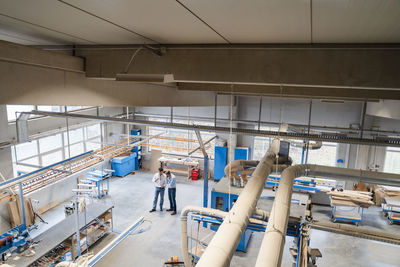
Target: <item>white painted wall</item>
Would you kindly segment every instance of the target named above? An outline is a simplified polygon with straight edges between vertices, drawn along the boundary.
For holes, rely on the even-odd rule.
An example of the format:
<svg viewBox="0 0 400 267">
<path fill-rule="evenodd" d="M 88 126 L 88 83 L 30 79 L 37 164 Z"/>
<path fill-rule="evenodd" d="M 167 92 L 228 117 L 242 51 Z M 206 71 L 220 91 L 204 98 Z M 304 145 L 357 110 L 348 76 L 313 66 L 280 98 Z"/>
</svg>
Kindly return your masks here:
<svg viewBox="0 0 400 267">
<path fill-rule="evenodd" d="M 376 103 L 368 103 L 367 108 L 367 114 L 369 115 L 382 117 L 396 119 L 400 119 L 400 101 L 392 100 L 381 100 L 380 102 Z"/>
</svg>

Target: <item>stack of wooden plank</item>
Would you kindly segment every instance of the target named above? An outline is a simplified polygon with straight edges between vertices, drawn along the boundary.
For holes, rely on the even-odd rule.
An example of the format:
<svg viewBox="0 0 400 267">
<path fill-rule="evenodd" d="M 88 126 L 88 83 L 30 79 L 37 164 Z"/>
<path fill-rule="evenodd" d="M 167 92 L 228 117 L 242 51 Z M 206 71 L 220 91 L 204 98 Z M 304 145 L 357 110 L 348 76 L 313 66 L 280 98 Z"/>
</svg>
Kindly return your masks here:
<svg viewBox="0 0 400 267">
<path fill-rule="evenodd" d="M 372 193 L 368 192 L 358 191 L 346 190 L 342 190 L 344 191 L 330 191 L 326 193 L 331 196 L 331 206 L 353 206 L 366 208 L 374 204 L 372 200 Z"/>
<path fill-rule="evenodd" d="M 377 186 L 379 185 L 375 186 L 375 194 L 374 201 L 377 206 L 380 206 L 383 201 L 385 198 L 386 197 L 390 197 L 395 198 L 400 200 L 400 187 L 386 186 Z"/>
<path fill-rule="evenodd" d="M 21 224 L 22 220 L 20 210 L 20 206 L 21 204 L 18 197 L 17 196 L 17 200 L 8 202 L 7 204 L 11 226 L 12 227 L 14 227 Z M 34 214 L 33 207 L 31 201 L 31 199 L 24 199 L 24 207 L 25 211 L 26 225 L 30 226 L 34 224 Z"/>
</svg>

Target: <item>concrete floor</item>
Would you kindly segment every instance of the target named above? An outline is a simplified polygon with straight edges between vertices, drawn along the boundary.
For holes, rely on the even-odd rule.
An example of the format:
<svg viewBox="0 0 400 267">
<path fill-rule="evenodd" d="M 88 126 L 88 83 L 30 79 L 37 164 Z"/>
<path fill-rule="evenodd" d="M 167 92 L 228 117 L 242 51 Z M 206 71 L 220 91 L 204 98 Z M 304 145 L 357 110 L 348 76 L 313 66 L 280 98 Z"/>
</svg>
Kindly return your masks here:
<svg viewBox="0 0 400 267">
<path fill-rule="evenodd" d="M 114 228 L 122 231 L 140 216 L 144 216 L 149 222 L 143 223 L 142 228 L 146 228 L 151 224 L 150 230 L 140 234 L 128 237 L 108 254 L 97 266 L 162 266 L 165 261 L 172 256 L 176 255 L 181 258 L 180 231 L 180 220 L 178 215 L 172 216 L 167 211 L 150 213 L 154 191 L 154 187 L 151 181 L 152 174 L 148 172 L 138 172 L 134 175 L 130 175 L 123 178 L 113 178 L 110 185 L 111 189 L 110 196 L 98 201 L 103 201 L 114 204 Z M 316 230 L 312 230 L 311 246 L 321 250 L 323 257 L 317 262 L 318 266 L 400 266 L 400 250 L 399 246 Z M 202 181 L 185 181 L 185 178 L 178 176 L 177 193 L 177 201 L 178 213 L 181 208 L 187 205 L 202 205 Z M 371 207 L 364 212 L 365 220 L 362 227 L 396 233 L 400 233 L 400 225 L 389 225 L 377 207 Z M 231 266 L 253 266 L 263 237 L 263 233 L 254 233 L 250 241 L 247 253 L 236 252 L 231 262 Z M 330 220 L 330 207 L 314 206 L 313 215 L 317 220 Z M 52 224 L 63 218 L 63 210 L 60 206 L 45 214 L 44 218 Z M 291 266 L 291 257 L 288 250 L 294 239 L 287 236 L 283 259 L 282 266 Z M 91 250 L 94 254 L 115 237 L 115 234 L 110 234 L 98 242 Z M 166 193 L 164 205 L 165 209 L 170 207 Z M 48 226 L 42 224 L 38 232 L 45 230 Z M 215 184 L 210 181 L 210 189 Z M 191 227 L 196 230 L 196 224 Z"/>
</svg>

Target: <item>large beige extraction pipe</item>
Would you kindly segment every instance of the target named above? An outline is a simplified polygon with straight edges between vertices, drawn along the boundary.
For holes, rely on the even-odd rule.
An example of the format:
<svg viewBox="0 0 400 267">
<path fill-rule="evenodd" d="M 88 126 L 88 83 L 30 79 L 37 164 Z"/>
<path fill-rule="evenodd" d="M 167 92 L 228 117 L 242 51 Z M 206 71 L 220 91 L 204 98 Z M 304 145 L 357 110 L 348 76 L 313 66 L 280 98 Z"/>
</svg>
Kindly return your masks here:
<svg viewBox="0 0 400 267">
<path fill-rule="evenodd" d="M 224 170 L 225 176 L 229 178 L 231 180 L 232 184 L 234 180 L 238 181 L 242 178 L 243 182 L 246 183 L 248 182 L 248 178 L 247 175 L 252 175 L 255 170 L 255 167 L 259 164 L 259 160 L 234 160 L 227 164 Z M 279 159 L 278 160 L 278 165 L 273 165 L 272 167 L 272 171 L 282 172 L 280 171 L 282 171 L 290 165 L 280 164 Z M 240 176 L 239 174 L 240 171 Z"/>
<path fill-rule="evenodd" d="M 270 214 L 267 227 L 256 263 L 256 266 L 274 266 L 276 267 L 281 265 L 281 258 L 286 236 L 287 227 L 290 211 L 290 207 L 294 177 L 297 177 L 303 174 L 307 165 L 297 165 L 289 167 L 282 172 L 281 177 Z M 268 251 L 268 253 L 264 252 Z"/>
<path fill-rule="evenodd" d="M 279 185 L 268 221 L 267 227 L 257 259 L 255 267 L 276 267 L 281 265 L 282 254 L 286 236 L 287 225 L 290 212 L 290 205 L 292 194 L 293 183 L 295 178 L 303 175 L 307 172 L 308 175 L 331 177 L 342 179 L 362 180 L 371 183 L 400 183 L 400 175 L 393 174 L 342 168 L 336 167 L 329 167 L 317 165 L 306 164 L 300 165 L 292 166 L 284 170 L 282 173 Z"/>
<path fill-rule="evenodd" d="M 197 265 L 199 267 L 216 267 L 229 266 L 230 261 L 243 233 L 247 226 L 250 218 L 255 210 L 256 204 L 264 187 L 265 182 L 271 170 L 279 150 L 279 140 L 274 140 L 271 146 L 270 152 L 266 153 L 254 171 L 252 179 L 247 183 L 236 202 L 226 217 L 200 259 Z"/>
<path fill-rule="evenodd" d="M 292 140 L 291 139 L 290 143 L 292 146 L 306 148 L 308 144 L 308 149 L 313 150 L 314 150 L 318 149 L 322 147 L 322 141 L 314 141 L 314 143 L 310 143 L 310 141 L 305 142 Z M 292 125 L 286 124 L 282 124 L 281 129 L 283 128 L 285 132 L 286 131 L 291 130 L 291 131 L 299 133 L 303 133 L 303 129 L 296 127 Z M 320 134 L 320 132 L 312 130 L 310 130 L 309 133 L 314 134 Z"/>
<path fill-rule="evenodd" d="M 204 215 L 208 215 L 223 218 L 227 215 L 227 212 L 215 209 L 201 207 L 195 206 L 186 206 L 181 212 L 181 239 L 182 253 L 185 265 L 187 267 L 191 266 L 191 264 L 188 253 L 187 234 L 187 217 L 188 213 L 193 212 Z"/>
<path fill-rule="evenodd" d="M 185 266 L 191 266 L 190 260 L 188 255 L 187 232 L 187 217 L 189 213 L 196 213 L 202 215 L 207 215 L 216 217 L 224 219 L 228 213 L 220 210 L 210 208 L 206 208 L 197 206 L 185 206 L 181 212 L 181 241 L 182 253 L 184 260 Z M 262 220 L 266 221 L 269 216 L 269 212 L 264 210 L 256 209 L 255 210 L 253 215 L 258 216 Z"/>
</svg>

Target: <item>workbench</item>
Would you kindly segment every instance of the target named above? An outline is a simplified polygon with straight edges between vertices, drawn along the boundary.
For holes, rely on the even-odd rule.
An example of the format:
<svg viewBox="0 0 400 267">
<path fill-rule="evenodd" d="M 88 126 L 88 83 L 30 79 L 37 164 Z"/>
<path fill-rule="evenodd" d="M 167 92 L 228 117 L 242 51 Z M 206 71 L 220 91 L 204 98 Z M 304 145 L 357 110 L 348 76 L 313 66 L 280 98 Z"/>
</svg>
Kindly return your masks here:
<svg viewBox="0 0 400 267">
<path fill-rule="evenodd" d="M 160 167 L 164 169 L 164 171 L 169 171 L 173 173 L 177 173 L 186 175 L 189 180 L 191 177 L 191 169 L 194 168 L 198 168 L 199 166 L 199 162 L 195 160 L 189 160 L 183 159 L 171 158 L 161 157 L 160 159 L 159 157 Z M 171 164 L 180 166 L 182 167 L 167 166 L 167 164 Z"/>
<path fill-rule="evenodd" d="M 109 180 L 111 177 L 113 170 L 95 170 L 88 173 L 88 177 L 86 178 L 84 182 L 92 183 L 96 185 L 97 194 L 97 198 L 100 198 L 106 195 L 108 195 L 109 191 Z"/>
<path fill-rule="evenodd" d="M 52 227 L 48 230 L 39 235 L 33 239 L 33 242 L 38 242 L 34 247 L 35 255 L 28 257 L 21 256 L 17 254 L 14 254 L 5 262 L 10 265 L 21 266 L 28 266 L 32 264 L 44 256 L 54 248 L 61 244 L 68 239 L 72 237 L 76 234 L 76 229 L 75 216 L 68 216 L 63 220 Z M 91 224 L 95 219 L 112 210 L 115 206 L 103 204 L 96 203 L 87 205 L 87 215 L 86 217 L 87 225 Z M 79 213 L 80 230 L 85 227 L 84 220 L 85 222 L 84 213 Z"/>
<path fill-rule="evenodd" d="M 332 210 L 332 214 L 331 217 L 333 222 L 341 221 L 346 222 L 350 222 L 354 223 L 357 227 L 362 221 L 364 208 L 355 204 L 351 204 L 345 205 L 339 204 L 332 200 L 331 203 Z"/>
<path fill-rule="evenodd" d="M 393 224 L 394 222 L 399 223 L 400 223 L 400 200 L 397 198 L 389 197 L 385 197 L 385 207 L 387 212 L 387 216 L 389 221 L 389 224 Z"/>
</svg>

